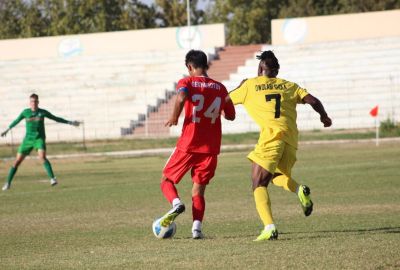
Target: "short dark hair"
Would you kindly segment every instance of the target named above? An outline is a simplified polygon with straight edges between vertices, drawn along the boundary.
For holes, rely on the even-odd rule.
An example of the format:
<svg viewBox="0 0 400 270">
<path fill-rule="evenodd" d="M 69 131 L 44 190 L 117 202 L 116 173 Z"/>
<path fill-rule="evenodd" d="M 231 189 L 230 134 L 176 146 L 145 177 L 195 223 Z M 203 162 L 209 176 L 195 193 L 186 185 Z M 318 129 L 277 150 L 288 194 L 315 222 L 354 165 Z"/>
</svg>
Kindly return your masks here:
<svg viewBox="0 0 400 270">
<path fill-rule="evenodd" d="M 30 98 L 34 98 L 38 100 L 39 98 L 40 97 L 36 94 L 34 93 L 30 95 Z"/>
<path fill-rule="evenodd" d="M 259 55 L 256 56 L 257 59 L 264 62 L 268 67 L 273 74 L 272 75 L 276 76 L 278 73 L 280 68 L 279 61 L 271 50 L 267 50 L 269 51 L 264 51 Z"/>
<path fill-rule="evenodd" d="M 207 56 L 203 51 L 199 50 L 190 50 L 186 55 L 185 61 L 185 65 L 188 66 L 188 64 L 192 64 L 194 67 L 195 68 L 202 68 L 206 70 L 209 68 L 208 63 Z"/>
</svg>

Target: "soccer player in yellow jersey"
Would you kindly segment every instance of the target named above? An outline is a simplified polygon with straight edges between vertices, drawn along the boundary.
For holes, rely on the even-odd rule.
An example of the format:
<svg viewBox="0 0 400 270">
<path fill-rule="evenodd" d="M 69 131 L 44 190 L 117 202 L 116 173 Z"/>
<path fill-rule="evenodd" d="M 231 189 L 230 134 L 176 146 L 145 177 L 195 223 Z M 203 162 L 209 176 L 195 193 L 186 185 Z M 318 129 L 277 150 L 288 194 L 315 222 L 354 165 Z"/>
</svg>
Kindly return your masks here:
<svg viewBox="0 0 400 270">
<path fill-rule="evenodd" d="M 267 189 L 269 182 L 281 187 L 298 195 L 305 215 L 311 215 L 313 204 L 310 197 L 310 189 L 306 186 L 298 184 L 291 176 L 291 170 L 296 160 L 296 153 L 298 142 L 298 132 L 296 122 L 296 104 L 308 103 L 319 115 L 324 127 L 329 127 L 332 123 L 320 101 L 295 83 L 277 78 L 280 66 L 278 60 L 272 51 L 265 51 L 256 57 L 260 60 L 257 77 L 242 81 L 239 87 L 230 92 L 230 97 L 234 104 L 242 104 L 253 119 L 261 128 L 258 142 L 253 151 L 247 156 L 252 163 L 252 179 L 256 208 L 264 225 L 264 229 L 255 241 L 273 240 L 278 238 L 278 232 L 274 224 L 271 209 L 271 204 Z"/>
</svg>

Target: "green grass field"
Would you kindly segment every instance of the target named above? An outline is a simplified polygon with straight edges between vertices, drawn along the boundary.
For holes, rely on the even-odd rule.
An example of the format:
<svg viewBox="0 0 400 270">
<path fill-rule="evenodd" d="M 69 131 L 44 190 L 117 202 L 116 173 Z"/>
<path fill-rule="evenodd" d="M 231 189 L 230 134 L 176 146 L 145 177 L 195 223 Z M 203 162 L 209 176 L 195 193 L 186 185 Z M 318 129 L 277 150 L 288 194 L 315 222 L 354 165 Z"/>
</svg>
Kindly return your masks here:
<svg viewBox="0 0 400 270">
<path fill-rule="evenodd" d="M 314 145 L 302 146 L 298 153 L 298 161 L 294 170 L 294 178 L 311 187 L 315 210 L 311 217 L 305 218 L 295 195 L 273 186 L 269 187 L 275 221 L 280 233 L 278 241 L 258 243 L 252 242 L 262 228 L 254 204 L 249 180 L 250 164 L 245 157 L 247 152 L 221 153 L 216 176 L 207 191 L 207 206 L 204 230 L 207 240 L 191 240 L 190 179 L 185 177 L 178 188 L 188 210 L 177 219 L 178 230 L 174 240 L 157 240 L 151 233 L 151 222 L 170 208 L 159 190 L 160 173 L 167 157 L 73 159 L 53 160 L 53 166 L 61 184 L 53 188 L 50 187 L 42 167 L 37 160 L 28 160 L 20 167 L 11 190 L 0 193 L 0 269 L 400 269 L 400 142 L 383 143 L 380 147 L 370 144 Z M 2 163 L 0 173 L 4 179 L 10 163 Z"/>
</svg>

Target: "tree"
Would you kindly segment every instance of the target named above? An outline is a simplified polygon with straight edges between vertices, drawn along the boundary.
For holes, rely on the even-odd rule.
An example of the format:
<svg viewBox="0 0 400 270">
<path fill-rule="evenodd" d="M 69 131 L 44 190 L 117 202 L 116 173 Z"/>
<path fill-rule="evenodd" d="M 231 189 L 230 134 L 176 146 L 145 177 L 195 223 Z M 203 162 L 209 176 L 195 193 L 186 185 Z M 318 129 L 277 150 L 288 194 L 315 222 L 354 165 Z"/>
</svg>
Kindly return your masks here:
<svg viewBox="0 0 400 270">
<path fill-rule="evenodd" d="M 341 7 L 341 12 L 346 13 L 356 13 L 360 12 L 379 11 L 394 9 L 396 9 L 400 8 L 400 1 L 398 0 L 385 0 L 381 1 L 371 0 L 340 0 L 338 1 Z"/>
<path fill-rule="evenodd" d="M 0 20 L 2 27 L 0 27 L 0 38 L 9 38 L 30 37 L 60 35 L 100 32 L 148 28 L 156 27 L 156 13 L 155 6 L 148 6 L 137 0 L 32 0 L 28 1 L 24 0 L 4 1 L 0 1 Z"/>
<path fill-rule="evenodd" d="M 124 7 L 122 15 L 120 19 L 121 23 L 121 30 L 136 29 L 152 28 L 156 27 L 156 15 L 157 17 L 156 9 L 154 5 L 150 6 L 150 7 L 137 0 L 129 1 Z"/>
<path fill-rule="evenodd" d="M 6 0 L 0 0 L 0 38 L 14 38 L 61 35 L 100 32 L 161 27 L 182 26 L 187 25 L 186 0 L 156 0 L 156 4 L 149 6 L 138 0 Z M 257 0 L 211 0 L 206 12 L 197 8 L 198 0 L 190 0 L 191 23 L 195 25 L 202 23 L 225 23 L 227 28 L 227 39 L 229 44 L 265 43 L 270 41 L 271 20 L 278 18 L 311 16 L 374 11 L 400 8 L 400 0 Z"/>
<path fill-rule="evenodd" d="M 26 13 L 27 5 L 21 0 L 17 0 L 13 1 L 0 1 L 0 20 L 1 24 L 0 31 L 1 38 L 16 38 L 21 37 L 23 26 L 23 19 Z"/>
<path fill-rule="evenodd" d="M 362 12 L 384 10 L 400 8 L 400 0 L 383 0 L 379 1 L 373 0 L 279 0 L 255 0 L 251 1 L 239 0 L 214 0 L 208 8 L 206 19 L 206 23 L 225 23 L 227 27 L 227 40 L 229 45 L 257 43 L 265 43 L 270 41 L 271 20 L 279 18 L 315 16 L 337 14 Z"/>
<path fill-rule="evenodd" d="M 187 0 L 156 0 L 156 4 L 158 8 L 158 12 L 157 16 L 160 21 L 159 25 L 163 27 L 182 26 L 187 25 Z M 204 19 L 204 11 L 197 8 L 198 0 L 190 0 L 191 24 L 195 25 L 204 22 L 203 17 Z"/>
<path fill-rule="evenodd" d="M 281 5 L 281 1 L 263 0 L 246 1 L 242 0 L 216 0 L 209 11 L 210 14 L 207 18 L 207 22 L 219 22 L 227 24 L 228 34 L 228 43 L 233 45 L 236 44 L 264 43 L 270 40 L 271 19 L 277 17 Z"/>
</svg>

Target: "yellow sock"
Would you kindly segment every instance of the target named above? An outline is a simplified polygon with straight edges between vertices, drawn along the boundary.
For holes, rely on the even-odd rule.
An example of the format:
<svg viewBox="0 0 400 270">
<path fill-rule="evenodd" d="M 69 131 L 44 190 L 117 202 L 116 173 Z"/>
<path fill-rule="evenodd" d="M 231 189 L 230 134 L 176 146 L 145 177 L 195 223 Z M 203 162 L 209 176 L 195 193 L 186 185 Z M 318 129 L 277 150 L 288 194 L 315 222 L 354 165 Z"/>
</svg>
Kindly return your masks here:
<svg viewBox="0 0 400 270">
<path fill-rule="evenodd" d="M 295 193 L 299 185 L 298 184 L 294 179 L 285 175 L 280 175 L 274 178 L 273 177 L 272 183 L 277 186 L 282 187 L 286 190 Z"/>
<path fill-rule="evenodd" d="M 271 203 L 269 198 L 268 191 L 266 187 L 257 187 L 254 191 L 254 195 L 256 206 L 256 208 L 261 219 L 264 224 L 264 226 L 275 223 L 273 221 L 271 209 Z"/>
</svg>

